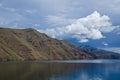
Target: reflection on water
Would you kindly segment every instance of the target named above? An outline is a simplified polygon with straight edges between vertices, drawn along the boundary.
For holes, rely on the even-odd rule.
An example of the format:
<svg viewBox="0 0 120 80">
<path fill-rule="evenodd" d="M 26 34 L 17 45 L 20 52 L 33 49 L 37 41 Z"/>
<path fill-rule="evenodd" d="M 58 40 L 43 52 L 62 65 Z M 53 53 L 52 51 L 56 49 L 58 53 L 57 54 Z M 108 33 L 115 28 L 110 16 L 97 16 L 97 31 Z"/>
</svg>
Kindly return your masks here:
<svg viewBox="0 0 120 80">
<path fill-rule="evenodd" d="M 22 63 L 4 63 L 0 64 L 0 80 L 120 80 L 120 63 L 98 63 L 100 64 L 96 63 L 62 63 L 64 62 L 60 63 L 51 62 L 43 63 L 26 62 Z"/>
</svg>

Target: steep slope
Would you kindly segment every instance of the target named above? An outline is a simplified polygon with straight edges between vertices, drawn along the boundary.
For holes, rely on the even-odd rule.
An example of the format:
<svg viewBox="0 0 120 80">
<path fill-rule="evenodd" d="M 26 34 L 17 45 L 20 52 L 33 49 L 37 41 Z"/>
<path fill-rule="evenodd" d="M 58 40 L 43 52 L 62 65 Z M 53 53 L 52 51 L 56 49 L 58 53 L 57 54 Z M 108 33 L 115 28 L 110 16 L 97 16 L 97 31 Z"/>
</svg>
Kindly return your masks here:
<svg viewBox="0 0 120 80">
<path fill-rule="evenodd" d="M 61 41 L 54 39 L 51 38 L 44 34 L 40 33 L 33 29 L 12 29 L 0 28 L 0 61 L 23 60 L 41 60 L 58 59 L 92 59 L 92 56 L 86 53 L 79 49 L 77 49 L 77 47 L 65 41 Z"/>
<path fill-rule="evenodd" d="M 44 34 L 40 33 L 37 31 L 33 29 L 14 29 L 4 28 L 0 28 L 0 61 L 15 61 L 34 60 L 46 60 L 63 59 L 83 59 L 106 58 L 112 58 L 110 57 L 103 57 L 105 56 L 109 56 L 108 54 L 102 55 L 96 56 L 96 54 L 91 53 L 84 50 L 83 48 L 77 47 L 76 46 L 69 43 L 63 40 L 59 40 L 51 38 Z M 118 57 L 117 57 L 115 58 L 120 58 Z"/>
</svg>

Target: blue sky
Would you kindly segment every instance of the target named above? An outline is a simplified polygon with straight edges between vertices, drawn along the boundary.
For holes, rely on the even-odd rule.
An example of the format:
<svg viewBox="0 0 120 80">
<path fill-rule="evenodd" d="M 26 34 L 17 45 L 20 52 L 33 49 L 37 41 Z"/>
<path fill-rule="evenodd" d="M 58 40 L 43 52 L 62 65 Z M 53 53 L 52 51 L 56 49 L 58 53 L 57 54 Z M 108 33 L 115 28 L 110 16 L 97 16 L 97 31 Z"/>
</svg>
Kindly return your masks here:
<svg viewBox="0 0 120 80">
<path fill-rule="evenodd" d="M 54 38 L 60 39 L 64 39 L 74 43 L 78 45 L 90 45 L 96 47 L 120 47 L 120 0 L 112 0 L 114 1 L 108 0 L 0 0 L 0 25 L 1 27 L 18 28 L 33 28 Z"/>
</svg>

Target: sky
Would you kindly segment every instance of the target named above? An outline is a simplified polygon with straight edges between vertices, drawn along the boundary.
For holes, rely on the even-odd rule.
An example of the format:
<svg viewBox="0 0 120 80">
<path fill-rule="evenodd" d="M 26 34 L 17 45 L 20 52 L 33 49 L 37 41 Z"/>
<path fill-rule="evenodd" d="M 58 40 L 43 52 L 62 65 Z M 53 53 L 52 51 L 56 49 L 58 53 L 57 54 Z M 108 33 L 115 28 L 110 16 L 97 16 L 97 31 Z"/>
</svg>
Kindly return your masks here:
<svg viewBox="0 0 120 80">
<path fill-rule="evenodd" d="M 0 0 L 0 27 L 11 28 L 33 28 L 37 30 L 42 33 L 46 33 L 48 35 L 53 38 L 56 38 L 62 40 L 67 40 L 79 46 L 80 45 L 89 45 L 95 47 L 99 47 L 106 48 L 111 47 L 112 49 L 115 48 L 120 49 L 120 5 L 120 0 L 73 0 Z"/>
</svg>

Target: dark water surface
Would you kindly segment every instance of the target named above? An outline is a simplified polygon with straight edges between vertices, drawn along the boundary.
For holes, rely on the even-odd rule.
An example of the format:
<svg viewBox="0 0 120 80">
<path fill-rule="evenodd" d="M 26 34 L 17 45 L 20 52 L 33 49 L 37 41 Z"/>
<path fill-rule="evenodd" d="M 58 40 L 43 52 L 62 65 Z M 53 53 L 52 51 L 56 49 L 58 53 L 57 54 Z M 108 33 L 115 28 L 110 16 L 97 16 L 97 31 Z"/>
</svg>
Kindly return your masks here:
<svg viewBox="0 0 120 80">
<path fill-rule="evenodd" d="M 0 63 L 0 80 L 120 80 L 120 60 L 76 60 L 78 61 L 74 60 L 70 61 L 71 60 L 67 61 L 55 61 L 37 62 L 16 62 Z"/>
</svg>

